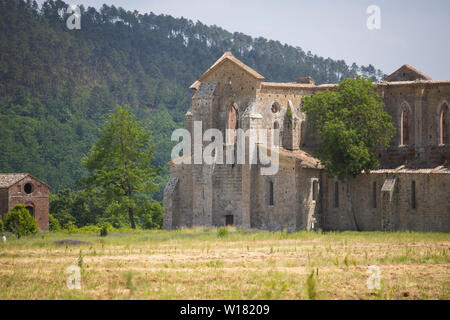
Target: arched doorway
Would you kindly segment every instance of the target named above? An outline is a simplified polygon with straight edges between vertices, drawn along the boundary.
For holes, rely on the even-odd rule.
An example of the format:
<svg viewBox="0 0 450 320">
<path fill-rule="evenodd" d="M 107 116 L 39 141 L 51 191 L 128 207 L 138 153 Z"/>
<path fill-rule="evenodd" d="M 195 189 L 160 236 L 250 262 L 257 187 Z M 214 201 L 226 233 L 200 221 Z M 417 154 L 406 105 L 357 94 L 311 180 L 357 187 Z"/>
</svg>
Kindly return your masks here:
<svg viewBox="0 0 450 320">
<path fill-rule="evenodd" d="M 34 207 L 30 205 L 27 205 L 26 208 L 31 216 L 34 217 L 35 217 Z"/>
</svg>

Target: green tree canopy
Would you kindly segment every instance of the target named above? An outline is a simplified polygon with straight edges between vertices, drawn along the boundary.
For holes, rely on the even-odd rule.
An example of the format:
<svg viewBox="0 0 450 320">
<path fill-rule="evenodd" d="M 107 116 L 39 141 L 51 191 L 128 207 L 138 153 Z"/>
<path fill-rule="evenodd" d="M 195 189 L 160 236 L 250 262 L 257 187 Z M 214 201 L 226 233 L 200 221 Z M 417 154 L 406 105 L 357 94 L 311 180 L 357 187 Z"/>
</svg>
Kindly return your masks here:
<svg viewBox="0 0 450 320">
<path fill-rule="evenodd" d="M 149 197 L 153 193 L 159 190 L 154 180 L 160 170 L 151 164 L 155 148 L 152 143 L 150 131 L 146 130 L 142 123 L 131 113 L 128 106 L 117 106 L 116 111 L 108 116 L 104 129 L 100 133 L 100 138 L 93 147 L 87 157 L 83 160 L 83 164 L 91 173 L 81 180 L 88 188 L 93 186 L 99 188 L 108 202 L 113 203 L 117 214 L 127 211 L 130 224 L 132 228 L 136 228 L 134 213 L 136 206 Z"/>
<path fill-rule="evenodd" d="M 378 159 L 373 151 L 373 147 L 380 146 L 388 147 L 394 133 L 394 128 L 391 117 L 383 109 L 384 105 L 381 97 L 376 91 L 376 87 L 370 79 L 356 78 L 358 79 L 343 79 L 333 91 L 319 92 L 312 96 L 307 96 L 302 99 L 302 109 L 306 114 L 313 131 L 313 134 L 320 137 L 321 142 L 315 152 L 329 175 L 342 181 L 355 177 L 364 171 L 368 172 L 379 167 Z"/>
</svg>

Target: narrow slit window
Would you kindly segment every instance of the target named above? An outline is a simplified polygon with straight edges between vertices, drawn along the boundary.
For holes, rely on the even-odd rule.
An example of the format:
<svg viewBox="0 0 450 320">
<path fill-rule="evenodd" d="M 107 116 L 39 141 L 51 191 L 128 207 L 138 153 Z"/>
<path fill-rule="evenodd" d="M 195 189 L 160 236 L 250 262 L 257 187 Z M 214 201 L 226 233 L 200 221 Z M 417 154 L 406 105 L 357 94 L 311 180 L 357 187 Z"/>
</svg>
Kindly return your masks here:
<svg viewBox="0 0 450 320">
<path fill-rule="evenodd" d="M 440 125 L 439 123 L 440 129 L 440 144 L 443 145 L 450 144 L 450 115 L 449 108 L 447 104 L 443 104 L 441 108 L 440 117 Z"/>
<path fill-rule="evenodd" d="M 228 118 L 228 127 L 227 129 L 229 130 L 228 143 L 233 144 L 231 143 L 236 143 L 237 139 L 235 130 L 238 128 L 238 109 L 236 104 L 234 102 L 229 109 Z"/>
<path fill-rule="evenodd" d="M 372 189 L 372 206 L 373 208 L 377 208 L 377 183 L 375 182 L 373 182 Z"/>
<path fill-rule="evenodd" d="M 400 145 L 408 145 L 409 141 L 408 118 L 408 109 L 405 107 L 404 107 L 401 114 L 401 120 L 400 127 L 401 125 L 400 141 Z"/>
<path fill-rule="evenodd" d="M 334 198 L 335 196 L 334 200 L 334 204 L 335 208 L 338 208 L 339 206 L 339 183 L 337 182 L 335 182 L 335 187 Z"/>
<path fill-rule="evenodd" d="M 273 181 L 269 181 L 269 205 L 273 206 L 274 204 L 274 186 Z"/>
<path fill-rule="evenodd" d="M 417 204 L 416 203 L 416 183 L 417 182 L 413 181 L 411 183 L 411 207 L 412 209 L 416 209 Z"/>
</svg>

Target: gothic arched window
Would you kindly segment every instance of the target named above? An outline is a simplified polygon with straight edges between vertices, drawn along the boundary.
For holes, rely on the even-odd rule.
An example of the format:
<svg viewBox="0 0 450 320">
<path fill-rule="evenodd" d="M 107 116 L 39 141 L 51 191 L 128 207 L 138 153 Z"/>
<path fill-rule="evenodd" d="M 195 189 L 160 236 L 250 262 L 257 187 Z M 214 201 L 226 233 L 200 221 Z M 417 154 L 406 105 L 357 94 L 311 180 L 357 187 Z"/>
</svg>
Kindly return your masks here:
<svg viewBox="0 0 450 320">
<path fill-rule="evenodd" d="M 234 103 L 230 106 L 228 114 L 228 123 L 227 130 L 228 128 L 230 134 L 229 137 L 228 142 L 231 143 L 235 143 L 237 140 L 236 134 L 235 130 L 238 128 L 238 112 L 236 103 Z M 232 138 L 234 135 L 234 139 Z"/>
<path fill-rule="evenodd" d="M 409 135 L 408 118 L 409 116 L 407 106 L 403 107 L 401 114 L 400 127 L 400 145 L 408 145 L 409 143 Z"/>
<path fill-rule="evenodd" d="M 439 133 L 440 131 L 439 140 L 441 145 L 450 144 L 450 115 L 449 106 L 445 103 L 441 106 L 440 114 L 439 129 L 440 127 Z"/>
</svg>

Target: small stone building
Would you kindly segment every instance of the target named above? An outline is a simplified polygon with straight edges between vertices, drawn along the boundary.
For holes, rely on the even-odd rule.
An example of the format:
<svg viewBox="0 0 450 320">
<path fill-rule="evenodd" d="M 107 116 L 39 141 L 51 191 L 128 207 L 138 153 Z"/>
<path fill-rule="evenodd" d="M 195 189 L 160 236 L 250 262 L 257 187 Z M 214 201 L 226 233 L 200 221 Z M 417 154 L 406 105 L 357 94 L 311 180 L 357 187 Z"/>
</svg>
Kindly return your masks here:
<svg viewBox="0 0 450 320">
<path fill-rule="evenodd" d="M 0 214 L 3 218 L 4 215 L 12 210 L 15 205 L 20 204 L 24 205 L 32 216 L 37 220 L 39 228 L 42 230 L 49 230 L 49 197 L 50 187 L 41 181 L 27 173 L 19 173 L 17 174 L 0 174 Z"/>
<path fill-rule="evenodd" d="M 191 87 L 193 91 L 192 104 L 186 115 L 186 128 L 194 139 L 196 129 L 203 135 L 209 128 L 219 129 L 226 138 L 228 129 L 263 129 L 268 130 L 279 129 L 279 171 L 273 175 L 261 175 L 264 166 L 257 164 L 227 164 L 216 162 L 209 164 L 192 164 L 172 161 L 169 182 L 164 193 L 164 229 L 174 229 L 186 226 L 217 226 L 230 225 L 269 230 L 308 230 L 319 228 L 326 230 L 406 230 L 450 232 L 450 80 L 433 80 L 410 66 L 404 65 L 381 82 L 375 84 L 383 100 L 386 112 L 390 114 L 397 130 L 388 148 L 377 148 L 373 150 L 379 158 L 380 167 L 368 174 L 362 174 L 350 183 L 343 183 L 327 176 L 313 153 L 319 142 L 312 134 L 307 117 L 301 110 L 302 97 L 335 88 L 336 84 L 315 85 L 313 78 L 299 78 L 297 82 L 287 83 L 265 82 L 264 77 L 227 52 L 202 75 Z M 236 144 L 236 140 L 227 138 L 222 153 L 226 154 L 230 145 Z M 192 158 L 194 142 L 190 153 L 181 158 Z M 201 121 L 202 128 L 194 127 Z"/>
</svg>

